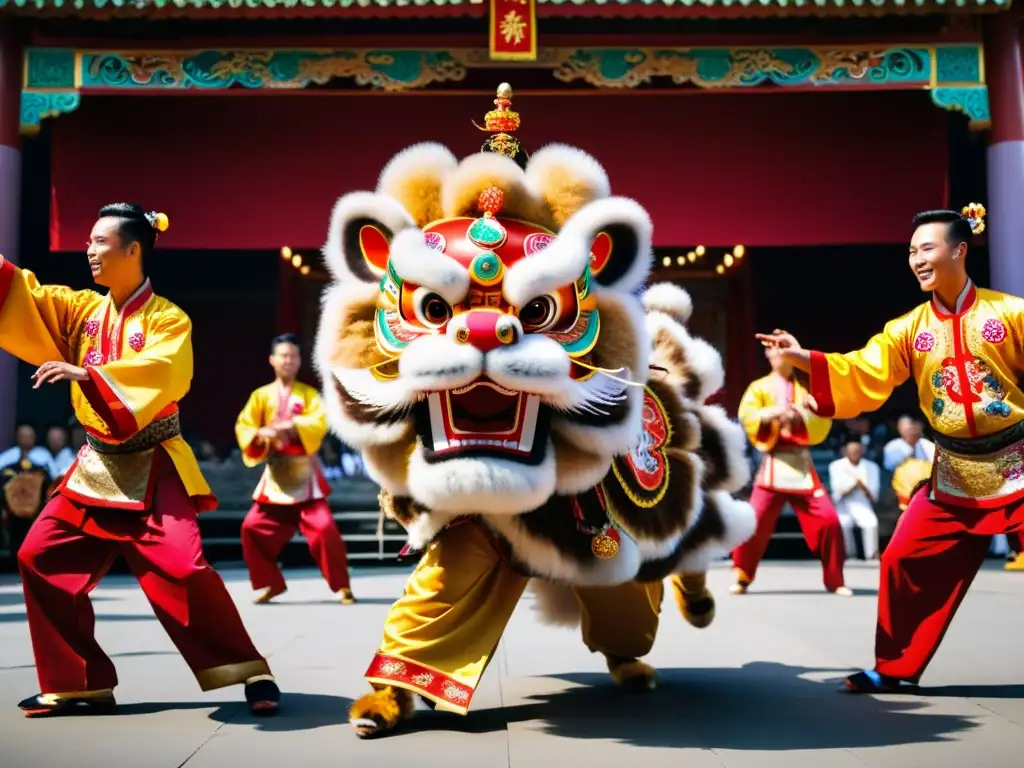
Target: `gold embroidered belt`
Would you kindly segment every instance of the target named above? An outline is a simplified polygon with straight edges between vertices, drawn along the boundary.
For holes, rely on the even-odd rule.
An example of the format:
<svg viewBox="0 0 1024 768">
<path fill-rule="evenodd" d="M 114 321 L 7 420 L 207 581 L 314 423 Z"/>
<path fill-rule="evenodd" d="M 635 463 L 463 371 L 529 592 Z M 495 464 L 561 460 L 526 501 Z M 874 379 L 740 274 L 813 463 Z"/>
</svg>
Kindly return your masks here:
<svg viewBox="0 0 1024 768">
<path fill-rule="evenodd" d="M 179 414 L 175 412 L 168 416 L 155 420 L 127 440 L 117 443 L 108 442 L 89 434 L 86 439 L 91 449 L 102 455 L 118 455 L 140 453 L 154 448 L 166 441 L 181 435 Z"/>
<path fill-rule="evenodd" d="M 1024 427 L 1022 422 L 996 434 L 972 439 L 960 439 L 937 435 L 933 488 L 933 495 L 938 500 L 967 507 L 986 508 L 1004 505 L 1024 495 Z"/>
</svg>

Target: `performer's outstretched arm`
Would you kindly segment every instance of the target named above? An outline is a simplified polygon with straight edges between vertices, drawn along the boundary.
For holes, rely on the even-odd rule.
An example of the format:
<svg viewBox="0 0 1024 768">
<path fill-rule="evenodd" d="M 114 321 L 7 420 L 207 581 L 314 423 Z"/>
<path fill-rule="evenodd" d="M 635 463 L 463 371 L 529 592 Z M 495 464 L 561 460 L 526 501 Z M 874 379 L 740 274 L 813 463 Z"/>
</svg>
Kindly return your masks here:
<svg viewBox="0 0 1024 768">
<path fill-rule="evenodd" d="M 50 361 L 68 361 L 70 356 L 69 338 L 80 297 L 89 292 L 77 292 L 65 286 L 41 285 L 33 273 L 19 268 L 0 255 L 0 348 L 29 363 L 38 366 Z"/>
<path fill-rule="evenodd" d="M 792 335 L 781 331 L 770 334 L 758 334 L 757 338 L 766 345 L 779 347 L 793 366 L 810 374 L 810 394 L 813 399 L 812 408 L 820 417 L 844 419 L 853 418 L 864 412 L 876 410 L 888 399 L 894 389 L 907 380 L 910 374 L 909 322 L 906 316 L 887 323 L 882 332 L 874 336 L 863 349 L 845 354 L 825 353 L 803 349 Z"/>
</svg>

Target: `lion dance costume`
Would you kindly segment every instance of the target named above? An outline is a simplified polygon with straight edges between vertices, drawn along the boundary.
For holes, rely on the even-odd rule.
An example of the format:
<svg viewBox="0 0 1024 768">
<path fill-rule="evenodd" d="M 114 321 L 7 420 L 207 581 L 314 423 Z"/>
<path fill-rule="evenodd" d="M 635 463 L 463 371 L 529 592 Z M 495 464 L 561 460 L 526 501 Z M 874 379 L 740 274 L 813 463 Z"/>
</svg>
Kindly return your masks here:
<svg viewBox="0 0 1024 768">
<path fill-rule="evenodd" d="M 624 685 L 652 688 L 655 671 L 638 660 L 651 649 L 658 624 L 664 578 L 671 576 L 676 599 L 691 625 L 707 627 L 714 615 L 714 601 L 704 582 L 708 566 L 754 533 L 754 511 L 729 495 L 748 481 L 744 431 L 706 400 L 725 379 L 719 354 L 684 328 L 693 308 L 686 292 L 666 283 L 643 291 L 652 261 L 652 221 L 635 201 L 611 195 L 608 177 L 593 157 L 565 145 L 550 145 L 529 158 L 513 134 L 519 124 L 508 85 L 502 85 L 484 130 L 491 132 L 481 152 L 460 161 L 438 144 L 418 144 L 397 155 L 382 172 L 376 192 L 354 192 L 340 199 L 334 209 L 324 252 L 335 282 L 326 291 L 316 351 L 330 421 L 342 440 L 361 449 L 368 472 L 380 484 L 383 510 L 403 524 L 421 560 L 386 620 L 383 641 L 365 676 L 375 690 L 353 704 L 350 719 L 360 737 L 386 733 L 412 714 L 416 695 L 438 708 L 464 715 L 510 616 L 531 579 L 545 618 L 554 623 L 580 625 L 586 646 L 605 655 L 613 678 Z"/>
</svg>

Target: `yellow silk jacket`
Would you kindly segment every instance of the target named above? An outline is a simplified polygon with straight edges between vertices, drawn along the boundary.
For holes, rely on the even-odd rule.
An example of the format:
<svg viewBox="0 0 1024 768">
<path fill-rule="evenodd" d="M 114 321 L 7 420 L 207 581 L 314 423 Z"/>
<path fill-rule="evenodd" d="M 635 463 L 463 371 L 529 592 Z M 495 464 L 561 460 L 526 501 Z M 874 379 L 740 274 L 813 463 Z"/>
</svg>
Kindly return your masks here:
<svg viewBox="0 0 1024 768">
<path fill-rule="evenodd" d="M 157 446 L 169 456 L 184 486 L 198 510 L 215 508 L 217 502 L 201 473 L 193 453 L 179 433 L 177 403 L 188 392 L 193 370 L 190 318 L 176 306 L 154 293 L 148 280 L 118 309 L 111 298 L 92 291 L 76 291 L 67 287 L 40 285 L 34 274 L 0 258 L 0 348 L 35 366 L 50 361 L 65 361 L 84 368 L 89 380 L 71 383 L 72 408 L 90 438 L 58 487 L 60 493 L 81 504 L 141 511 L 150 508 Z"/>
<path fill-rule="evenodd" d="M 937 435 L 933 479 L 933 496 L 940 500 L 966 507 L 985 507 L 1003 505 L 1024 495 L 1024 395 L 1017 380 L 1024 371 L 1024 299 L 968 284 L 954 313 L 943 308 L 933 299 L 890 323 L 861 350 L 845 354 L 811 352 L 811 390 L 819 414 L 847 419 L 882 406 L 895 388 L 912 377 L 917 385 L 921 408 Z"/>
<path fill-rule="evenodd" d="M 317 454 L 328 429 L 326 417 L 321 398 L 315 388 L 296 381 L 288 391 L 275 382 L 254 391 L 236 420 L 236 435 L 245 465 L 252 467 L 266 461 L 266 467 L 253 495 L 255 502 L 278 505 L 292 505 L 324 498 L 331 492 L 323 473 Z M 258 429 L 284 421 L 291 421 L 294 438 L 283 445 L 272 446 L 258 436 Z"/>
<path fill-rule="evenodd" d="M 821 489 L 821 484 L 812 462 L 809 447 L 819 444 L 825 440 L 831 428 L 831 420 L 815 414 L 807 405 L 808 392 L 798 381 L 771 374 L 750 383 L 739 404 L 738 416 L 752 444 L 764 457 L 754 482 L 760 487 L 787 493 L 812 493 Z M 799 416 L 799 422 L 787 433 L 783 433 L 778 419 L 766 424 L 762 423 L 762 414 L 767 409 L 783 403 L 790 404 Z"/>
</svg>

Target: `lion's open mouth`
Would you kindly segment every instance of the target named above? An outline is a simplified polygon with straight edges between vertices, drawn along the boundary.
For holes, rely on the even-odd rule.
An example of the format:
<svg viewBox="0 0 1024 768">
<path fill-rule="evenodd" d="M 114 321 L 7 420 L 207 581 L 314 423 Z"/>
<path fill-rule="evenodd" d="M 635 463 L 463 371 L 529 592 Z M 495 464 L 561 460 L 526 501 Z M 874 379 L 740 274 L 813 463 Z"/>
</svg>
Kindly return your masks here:
<svg viewBox="0 0 1024 768">
<path fill-rule="evenodd" d="M 457 389 L 432 393 L 416 407 L 417 430 L 424 446 L 426 461 L 431 462 L 467 455 L 487 455 L 498 456 L 530 464 L 539 463 L 543 458 L 547 437 L 548 415 L 538 396 L 505 389 L 487 379 L 483 378 Z"/>
</svg>

